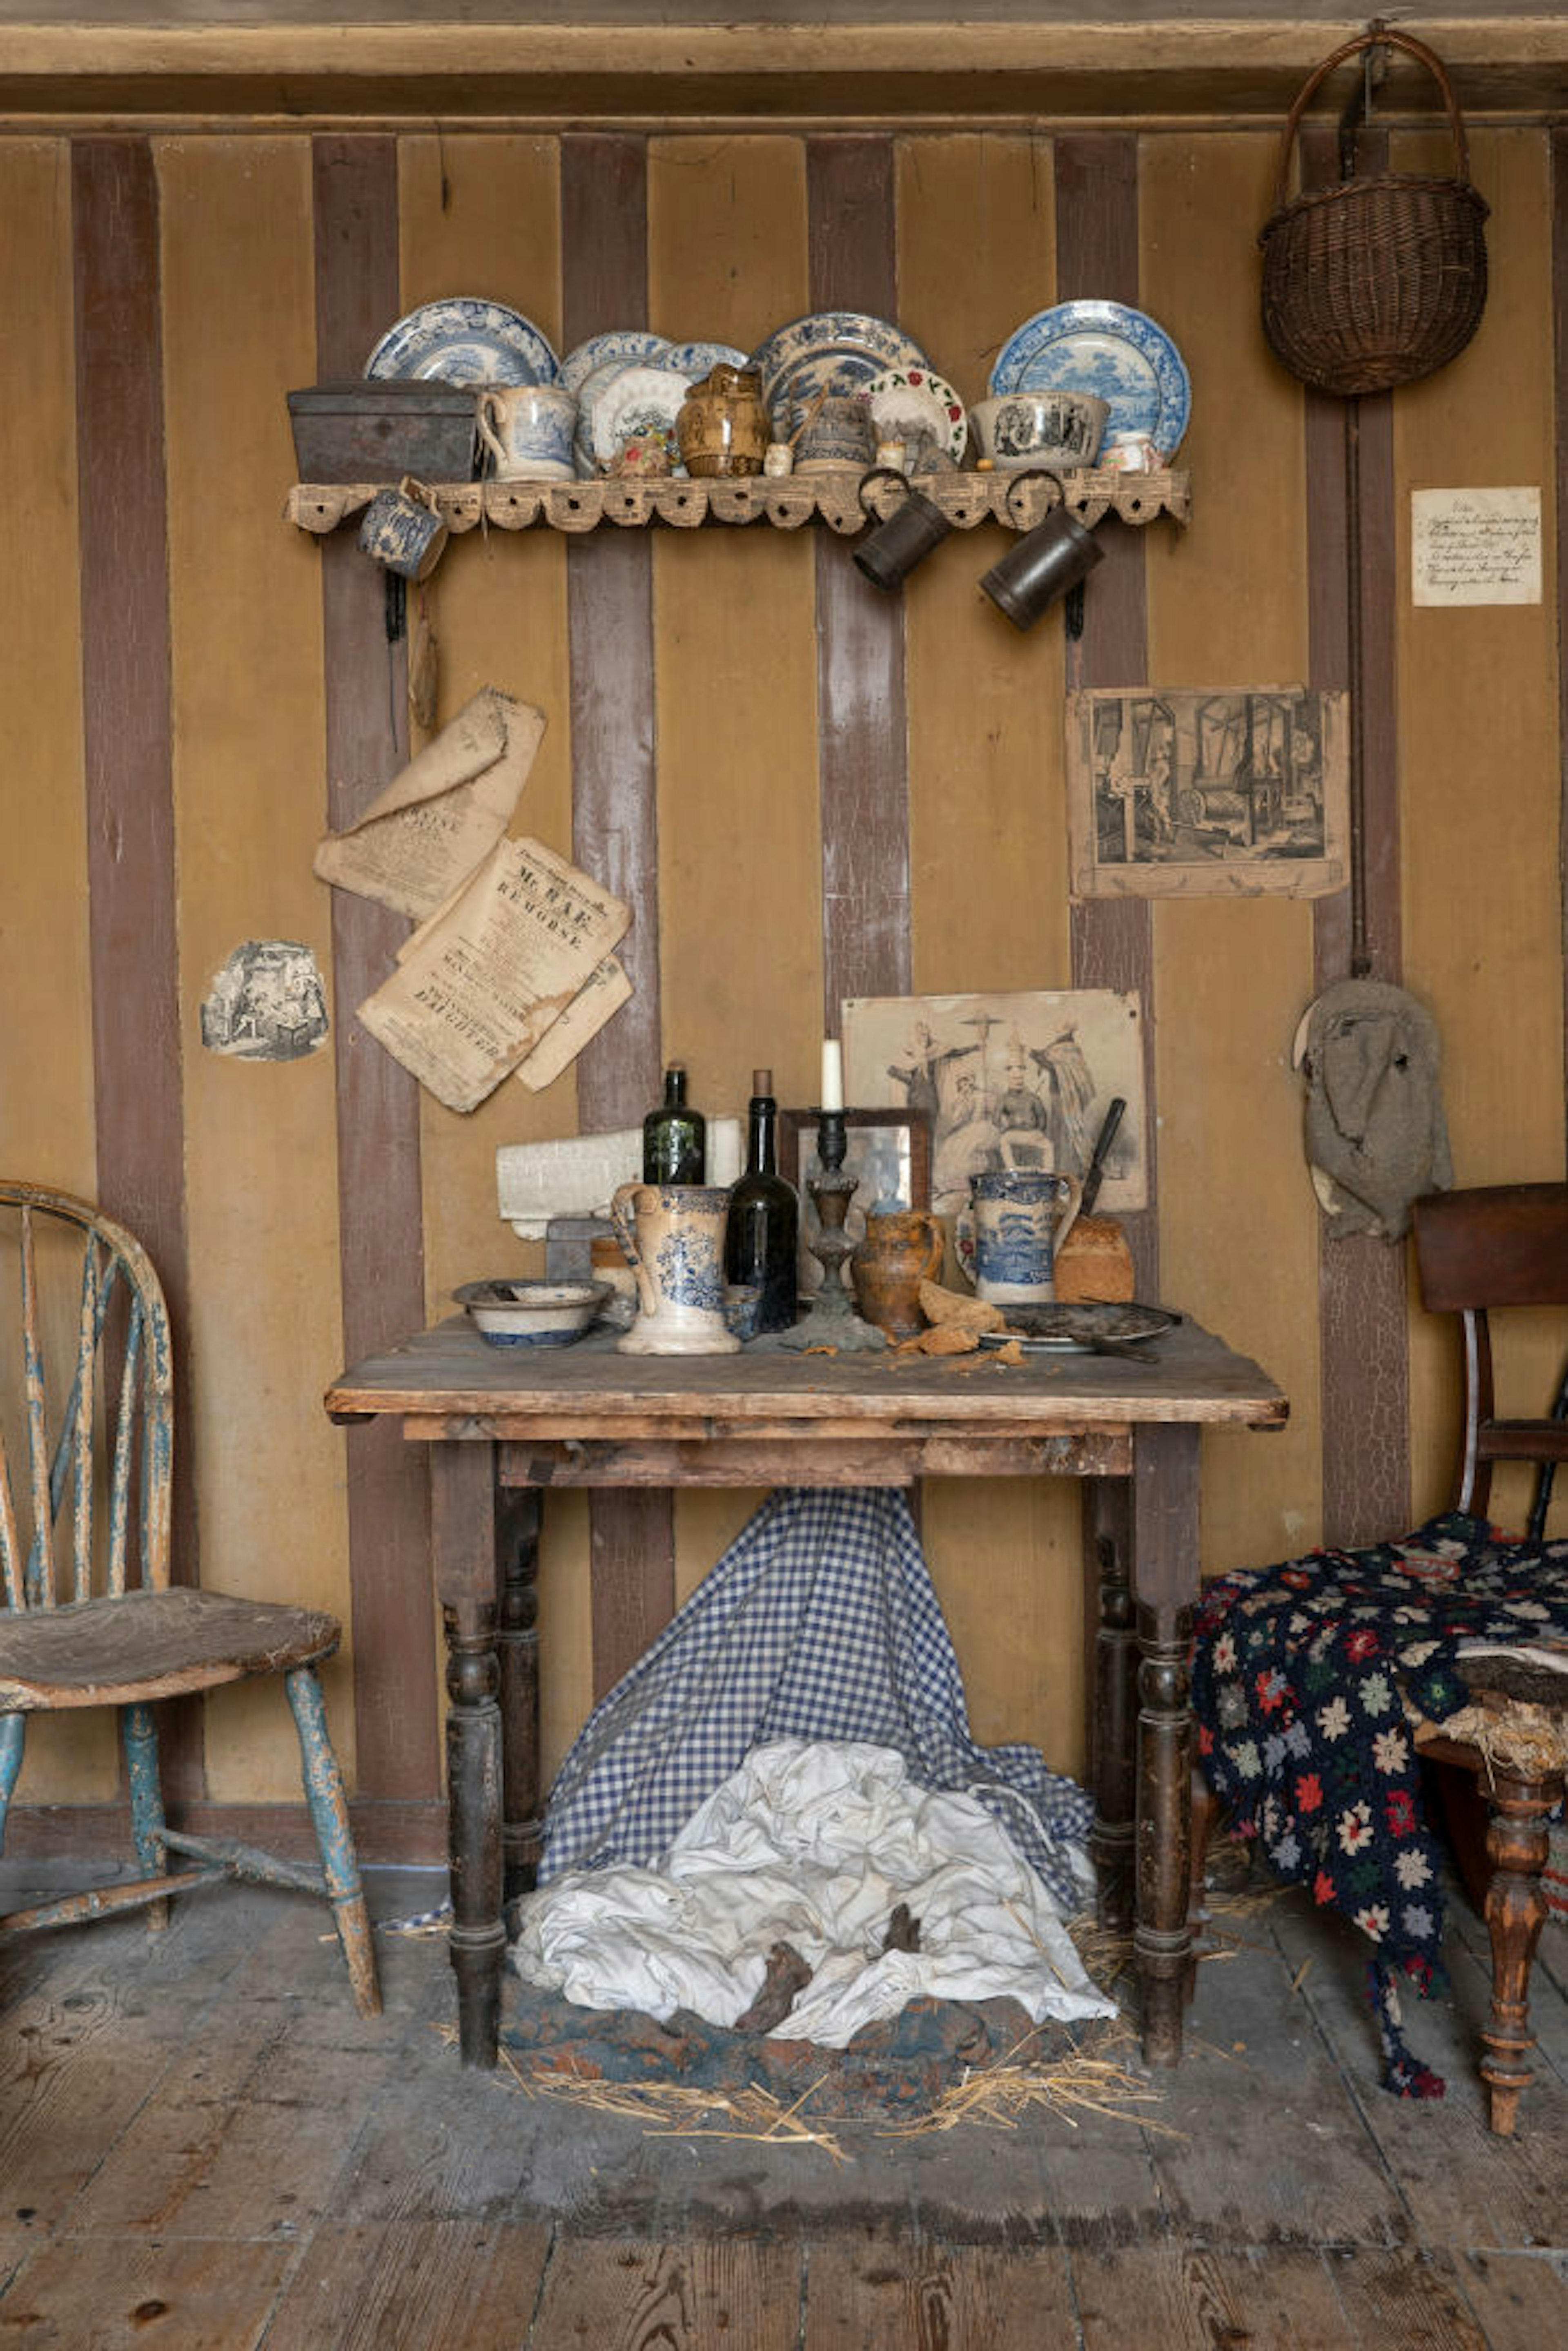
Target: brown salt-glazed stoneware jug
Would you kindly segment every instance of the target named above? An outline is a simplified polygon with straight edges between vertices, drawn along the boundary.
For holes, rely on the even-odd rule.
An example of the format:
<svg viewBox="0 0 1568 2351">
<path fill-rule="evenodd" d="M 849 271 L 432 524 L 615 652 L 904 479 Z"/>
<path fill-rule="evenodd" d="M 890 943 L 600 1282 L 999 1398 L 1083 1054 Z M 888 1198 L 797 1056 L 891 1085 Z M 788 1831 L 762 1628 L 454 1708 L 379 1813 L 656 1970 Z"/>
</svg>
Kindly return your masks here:
<svg viewBox="0 0 1568 2351">
<path fill-rule="evenodd" d="M 861 1314 L 895 1340 L 914 1336 L 925 1326 L 918 1301 L 921 1281 L 938 1279 L 944 1258 L 944 1235 L 936 1217 L 924 1211 L 897 1209 L 873 1212 L 867 1216 L 865 1232 L 850 1259 L 851 1276 Z"/>
<path fill-rule="evenodd" d="M 676 429 L 682 459 L 689 475 L 697 477 L 728 477 L 759 475 L 769 435 L 768 422 L 761 396 L 759 375 L 720 361 L 702 381 L 693 384 L 677 415 Z"/>
</svg>

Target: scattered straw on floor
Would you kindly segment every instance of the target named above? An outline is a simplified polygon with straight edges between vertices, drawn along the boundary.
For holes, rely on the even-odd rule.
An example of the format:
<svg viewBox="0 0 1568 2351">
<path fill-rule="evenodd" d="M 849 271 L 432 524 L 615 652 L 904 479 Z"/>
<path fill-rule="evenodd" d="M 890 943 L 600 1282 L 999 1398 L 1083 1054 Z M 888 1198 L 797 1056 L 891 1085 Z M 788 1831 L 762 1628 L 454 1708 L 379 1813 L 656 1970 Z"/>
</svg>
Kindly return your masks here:
<svg viewBox="0 0 1568 2351">
<path fill-rule="evenodd" d="M 1051 2114 L 1076 2128 L 1087 2115 L 1127 2120 L 1158 2131 L 1166 2129 L 1145 2111 L 1162 2095 L 1144 2073 L 1135 2072 L 1114 2053 L 1136 2045 L 1120 2024 L 1092 2044 L 1053 2058 L 1029 2056 L 1027 2041 L 1007 2060 L 976 2070 L 944 2092 L 928 2113 L 917 2118 L 877 2123 L 873 2114 L 865 2118 L 881 2137 L 908 2138 L 969 2126 L 1015 2128 L 1032 2113 Z M 788 2106 L 762 2085 L 724 2091 L 674 2084 L 618 2083 L 521 2063 L 503 2045 L 497 2079 L 521 2093 L 640 2122 L 650 2136 L 715 2138 L 820 2149 L 836 2165 L 852 2161 L 835 2132 L 812 2120 L 809 2106 L 822 2081 L 813 2082 Z M 434 2028 L 449 2046 L 457 2040 L 456 2027 L 444 2023 Z"/>
</svg>

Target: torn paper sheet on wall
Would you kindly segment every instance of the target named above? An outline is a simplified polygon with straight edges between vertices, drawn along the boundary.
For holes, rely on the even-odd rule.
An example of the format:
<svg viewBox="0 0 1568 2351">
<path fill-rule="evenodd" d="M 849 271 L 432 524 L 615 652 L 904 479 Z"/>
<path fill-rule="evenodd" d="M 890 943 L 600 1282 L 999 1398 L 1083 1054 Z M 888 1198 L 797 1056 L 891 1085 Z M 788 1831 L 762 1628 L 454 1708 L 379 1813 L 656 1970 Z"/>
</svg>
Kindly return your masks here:
<svg viewBox="0 0 1568 2351">
<path fill-rule="evenodd" d="M 544 714 L 493 687 L 486 687 L 396 776 L 354 826 L 321 841 L 314 857 L 317 876 L 421 921 L 434 914 L 471 876 L 509 825 L 545 728 Z"/>
<path fill-rule="evenodd" d="M 392 1054 L 449 1108 L 471 1111 L 537 1047 L 631 925 L 630 910 L 588 876 L 535 840 L 507 838 L 497 843 L 467 887 L 413 935 L 391 978 L 358 1008 L 361 1020 Z"/>
<path fill-rule="evenodd" d="M 562 1073 L 580 1051 L 633 993 L 631 981 L 616 956 L 606 956 L 595 968 L 578 995 L 551 1025 L 540 1041 L 517 1066 L 515 1075 L 533 1091 L 542 1091 Z"/>
</svg>

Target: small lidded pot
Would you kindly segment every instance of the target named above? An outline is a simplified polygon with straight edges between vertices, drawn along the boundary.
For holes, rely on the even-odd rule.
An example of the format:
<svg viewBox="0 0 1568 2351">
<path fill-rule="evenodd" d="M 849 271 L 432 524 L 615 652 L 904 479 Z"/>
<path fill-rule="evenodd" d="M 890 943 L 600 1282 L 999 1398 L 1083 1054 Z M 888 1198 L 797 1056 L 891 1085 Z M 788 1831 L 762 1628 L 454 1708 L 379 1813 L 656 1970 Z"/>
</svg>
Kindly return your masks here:
<svg viewBox="0 0 1568 2351">
<path fill-rule="evenodd" d="M 768 416 L 761 397 L 759 374 L 720 361 L 702 382 L 693 383 L 676 418 L 676 428 L 682 459 L 689 475 L 701 478 L 756 475 L 761 472 L 769 434 Z"/>
</svg>

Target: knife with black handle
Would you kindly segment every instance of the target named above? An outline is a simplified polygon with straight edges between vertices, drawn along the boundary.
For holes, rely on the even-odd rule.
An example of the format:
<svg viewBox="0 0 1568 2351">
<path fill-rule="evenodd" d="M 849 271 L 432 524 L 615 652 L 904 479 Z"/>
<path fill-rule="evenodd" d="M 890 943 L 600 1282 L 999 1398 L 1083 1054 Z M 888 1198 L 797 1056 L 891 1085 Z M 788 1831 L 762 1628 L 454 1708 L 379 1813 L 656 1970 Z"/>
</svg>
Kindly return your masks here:
<svg viewBox="0 0 1568 2351">
<path fill-rule="evenodd" d="M 1080 1214 L 1088 1216 L 1092 1210 L 1103 1179 L 1105 1160 L 1126 1108 L 1124 1098 L 1116 1097 L 1110 1102 L 1096 1140 L 1089 1166 L 1083 1180 Z"/>
</svg>

